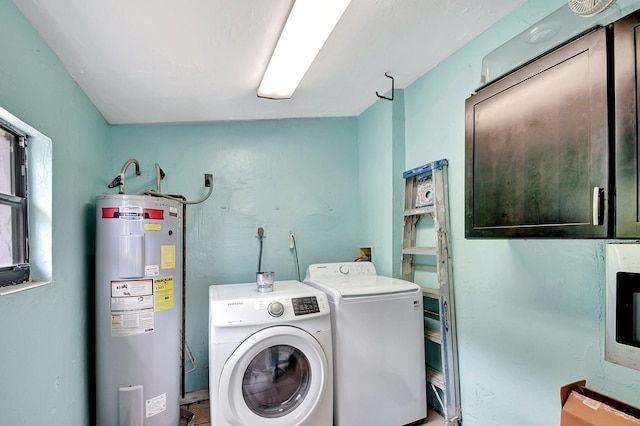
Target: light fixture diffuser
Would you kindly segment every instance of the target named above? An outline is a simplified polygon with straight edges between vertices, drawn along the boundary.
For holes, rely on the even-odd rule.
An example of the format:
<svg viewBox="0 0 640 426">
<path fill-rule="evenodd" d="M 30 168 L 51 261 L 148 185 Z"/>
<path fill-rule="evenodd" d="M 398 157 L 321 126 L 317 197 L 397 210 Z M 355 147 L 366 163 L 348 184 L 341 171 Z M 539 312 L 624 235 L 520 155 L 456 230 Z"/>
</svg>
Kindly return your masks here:
<svg viewBox="0 0 640 426">
<path fill-rule="evenodd" d="M 296 0 L 293 6 L 257 92 L 259 97 L 274 99 L 290 99 L 306 72 L 352 0 Z"/>
</svg>

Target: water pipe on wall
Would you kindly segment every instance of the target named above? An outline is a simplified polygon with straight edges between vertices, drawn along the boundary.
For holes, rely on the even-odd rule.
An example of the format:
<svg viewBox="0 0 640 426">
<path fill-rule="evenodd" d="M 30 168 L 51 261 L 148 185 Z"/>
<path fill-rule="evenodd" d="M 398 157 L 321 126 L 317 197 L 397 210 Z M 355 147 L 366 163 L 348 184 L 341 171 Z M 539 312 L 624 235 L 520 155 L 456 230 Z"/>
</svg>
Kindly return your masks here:
<svg viewBox="0 0 640 426">
<path fill-rule="evenodd" d="M 140 195 L 148 195 L 170 199 L 181 203 L 187 205 L 199 204 L 207 200 L 210 196 L 213 190 L 213 174 L 204 174 L 205 183 L 205 187 L 209 188 L 208 192 L 205 196 L 198 200 L 194 201 L 187 201 L 184 196 L 178 196 L 174 195 L 164 194 L 159 191 L 147 190 L 141 192 Z M 160 176 L 164 177 L 164 173 L 158 166 L 157 170 L 161 172 Z M 157 181 L 157 187 L 159 190 L 159 178 Z"/>
<path fill-rule="evenodd" d="M 257 234 L 259 241 L 259 250 L 258 267 L 257 271 L 258 273 L 262 272 L 262 258 L 263 248 L 264 232 L 264 228 L 260 227 L 257 230 Z"/>
<path fill-rule="evenodd" d="M 147 190 L 140 193 L 140 195 L 147 195 L 165 198 L 180 202 L 183 206 L 182 219 L 183 226 L 182 235 L 182 323 L 181 346 L 181 395 L 184 399 L 186 393 L 185 386 L 185 378 L 186 374 L 185 363 L 188 354 L 192 364 L 195 368 L 195 360 L 190 350 L 186 341 L 186 284 L 187 280 L 186 271 L 186 249 L 187 245 L 186 238 L 187 233 L 186 214 L 186 208 L 188 204 L 198 204 L 203 202 L 208 199 L 212 192 L 213 188 L 213 174 L 205 174 L 205 187 L 209 188 L 208 193 L 201 199 L 194 201 L 187 201 L 186 197 L 182 195 L 170 195 L 161 193 L 160 186 L 160 181 L 164 178 L 165 174 L 156 162 L 156 191 Z"/>
<path fill-rule="evenodd" d="M 119 175 L 107 186 L 110 188 L 114 188 L 117 186 L 119 190 L 119 194 L 123 194 L 125 193 L 124 189 L 125 175 L 127 169 L 131 164 L 135 164 L 135 171 L 137 176 L 141 175 L 138 161 L 134 159 L 128 159 L 123 166 L 121 170 Z"/>
<path fill-rule="evenodd" d="M 157 193 L 161 193 L 161 180 L 165 178 L 165 173 L 161 168 L 158 163 L 155 163 L 156 179 L 156 191 Z"/>
</svg>

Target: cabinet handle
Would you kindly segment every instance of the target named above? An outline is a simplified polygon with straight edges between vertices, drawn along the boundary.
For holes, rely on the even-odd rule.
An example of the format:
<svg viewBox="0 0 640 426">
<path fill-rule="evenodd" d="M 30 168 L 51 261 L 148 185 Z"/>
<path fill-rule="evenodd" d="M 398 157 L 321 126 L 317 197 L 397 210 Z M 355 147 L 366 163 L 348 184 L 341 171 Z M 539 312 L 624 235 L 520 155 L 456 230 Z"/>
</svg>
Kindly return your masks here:
<svg viewBox="0 0 640 426">
<path fill-rule="evenodd" d="M 592 218 L 594 226 L 603 225 L 604 203 L 604 188 L 594 187 L 593 190 Z"/>
</svg>

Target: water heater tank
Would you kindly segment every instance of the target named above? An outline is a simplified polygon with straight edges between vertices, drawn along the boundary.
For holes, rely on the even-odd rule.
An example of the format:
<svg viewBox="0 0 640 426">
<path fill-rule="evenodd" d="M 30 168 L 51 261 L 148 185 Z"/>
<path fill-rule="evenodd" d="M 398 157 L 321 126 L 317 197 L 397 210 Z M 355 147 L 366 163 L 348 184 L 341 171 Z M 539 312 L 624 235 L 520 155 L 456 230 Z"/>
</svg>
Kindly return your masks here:
<svg viewBox="0 0 640 426">
<path fill-rule="evenodd" d="M 144 426 L 178 425 L 180 420 L 179 394 L 180 380 L 180 321 L 182 274 L 182 208 L 180 203 L 167 199 L 148 196 L 117 194 L 96 197 L 96 336 L 96 420 L 98 426 Z"/>
</svg>

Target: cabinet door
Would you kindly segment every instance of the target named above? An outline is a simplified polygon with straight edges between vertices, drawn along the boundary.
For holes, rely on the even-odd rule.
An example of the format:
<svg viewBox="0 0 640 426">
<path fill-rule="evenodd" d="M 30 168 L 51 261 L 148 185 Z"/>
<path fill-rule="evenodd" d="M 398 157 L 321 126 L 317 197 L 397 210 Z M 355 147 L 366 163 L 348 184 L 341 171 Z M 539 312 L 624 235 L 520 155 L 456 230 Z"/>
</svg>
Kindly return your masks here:
<svg viewBox="0 0 640 426">
<path fill-rule="evenodd" d="M 609 190 L 609 176 L 606 29 L 602 28 L 585 35 L 543 56 L 472 95 L 466 102 L 466 212 L 466 236 L 486 238 L 592 238 L 608 236 L 608 212 L 603 201 Z"/>
<path fill-rule="evenodd" d="M 615 95 L 614 99 L 615 123 L 615 177 L 616 185 L 615 204 L 616 208 L 615 217 L 615 229 L 616 237 L 622 238 L 629 237 L 640 237 L 639 173 L 638 124 L 638 104 L 640 100 L 638 92 L 640 73 L 640 13 L 636 12 L 614 23 L 614 85 Z"/>
</svg>

